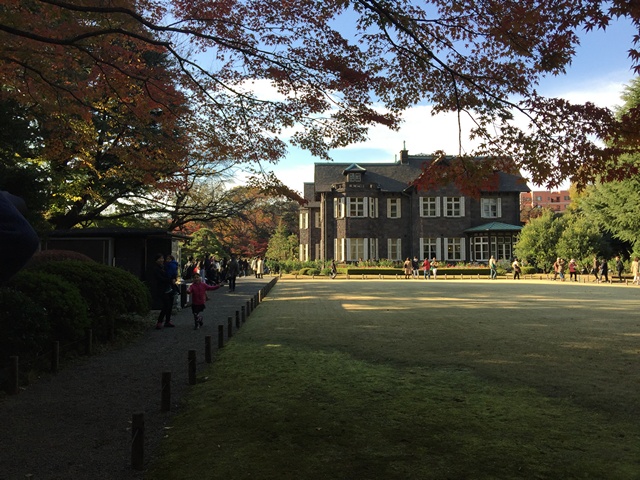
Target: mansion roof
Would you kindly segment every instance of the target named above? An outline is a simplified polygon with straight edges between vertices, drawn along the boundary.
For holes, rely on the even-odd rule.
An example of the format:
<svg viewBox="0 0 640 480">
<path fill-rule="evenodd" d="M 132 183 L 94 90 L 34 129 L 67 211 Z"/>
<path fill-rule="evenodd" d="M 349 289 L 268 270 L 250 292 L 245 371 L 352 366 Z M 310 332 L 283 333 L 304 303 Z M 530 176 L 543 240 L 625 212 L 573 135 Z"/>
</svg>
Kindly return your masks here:
<svg viewBox="0 0 640 480">
<path fill-rule="evenodd" d="M 402 192 L 411 186 L 412 182 L 420 176 L 423 164 L 434 159 L 433 155 L 407 155 L 404 162 L 376 163 L 337 163 L 329 162 L 315 163 L 314 172 L 314 183 L 305 184 L 304 197 L 312 202 L 316 199 L 314 193 L 330 192 L 335 184 L 344 182 L 346 174 L 352 172 L 362 173 L 364 182 L 368 184 L 377 184 L 380 190 L 384 192 Z M 498 172 L 498 192 L 525 192 L 530 191 L 523 178 L 519 175 Z"/>
</svg>

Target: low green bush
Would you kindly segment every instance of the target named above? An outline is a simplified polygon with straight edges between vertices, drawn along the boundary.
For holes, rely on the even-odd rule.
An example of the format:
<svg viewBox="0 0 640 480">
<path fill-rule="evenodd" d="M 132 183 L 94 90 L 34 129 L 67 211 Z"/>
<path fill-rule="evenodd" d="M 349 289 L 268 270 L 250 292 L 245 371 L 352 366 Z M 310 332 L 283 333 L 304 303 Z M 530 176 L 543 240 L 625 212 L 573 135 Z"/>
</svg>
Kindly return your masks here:
<svg viewBox="0 0 640 480">
<path fill-rule="evenodd" d="M 23 270 L 10 280 L 9 286 L 21 292 L 30 298 L 31 302 L 43 308 L 46 312 L 51 326 L 54 339 L 62 341 L 74 341 L 83 337 L 86 328 L 90 327 L 90 322 L 87 312 L 87 304 L 81 295 L 77 287 L 59 276 L 50 273 L 32 270 Z"/>
<path fill-rule="evenodd" d="M 0 364 L 6 364 L 10 356 L 18 355 L 34 356 L 49 347 L 51 327 L 45 310 L 40 306 L 33 302 L 31 298 L 19 291 L 8 287 L 1 287 L 0 292 L 0 330 L 2 334 L 0 338 Z"/>
<path fill-rule="evenodd" d="M 52 250 L 44 250 L 34 254 L 29 261 L 28 266 L 35 266 L 53 261 L 70 260 L 76 260 L 95 263 L 93 259 L 79 252 L 64 250 L 50 249 Z"/>
<path fill-rule="evenodd" d="M 308 268 L 310 269 L 306 269 L 306 275 L 312 276 L 316 276 L 320 275 L 321 271 L 320 269 L 314 268 Z"/>
<path fill-rule="evenodd" d="M 91 326 L 98 337 L 109 338 L 114 329 L 118 326 L 118 321 L 125 315 L 133 312 L 144 314 L 149 311 L 150 295 L 145 285 L 133 275 L 121 269 L 97 263 L 91 263 L 74 260 L 65 260 L 46 263 L 38 266 L 40 270 L 59 275 L 71 282 L 76 286 L 87 303 L 89 315 L 92 321 Z"/>
</svg>

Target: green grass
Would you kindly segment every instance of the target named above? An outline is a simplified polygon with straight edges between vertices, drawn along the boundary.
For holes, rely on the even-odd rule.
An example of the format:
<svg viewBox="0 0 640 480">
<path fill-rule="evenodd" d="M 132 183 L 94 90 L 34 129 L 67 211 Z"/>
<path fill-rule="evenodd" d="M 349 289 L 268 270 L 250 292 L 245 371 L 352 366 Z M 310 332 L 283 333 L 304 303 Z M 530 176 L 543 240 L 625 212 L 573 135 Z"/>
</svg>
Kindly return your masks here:
<svg viewBox="0 0 640 480">
<path fill-rule="evenodd" d="M 426 281 L 325 281 L 300 280 L 280 282 L 209 368 L 198 373 L 202 381 L 190 392 L 185 410 L 175 418 L 159 457 L 147 473 L 146 479 L 488 479 L 627 479 L 640 478 L 638 376 L 640 318 L 637 312 L 639 289 L 625 286 L 558 284 L 552 282 Z"/>
</svg>

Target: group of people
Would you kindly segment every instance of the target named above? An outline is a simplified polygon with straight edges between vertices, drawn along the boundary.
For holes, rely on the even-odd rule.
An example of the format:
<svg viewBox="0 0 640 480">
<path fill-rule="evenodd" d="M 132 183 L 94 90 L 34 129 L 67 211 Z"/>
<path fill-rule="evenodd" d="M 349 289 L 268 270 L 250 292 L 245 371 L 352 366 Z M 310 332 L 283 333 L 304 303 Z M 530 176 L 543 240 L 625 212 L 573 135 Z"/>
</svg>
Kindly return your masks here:
<svg viewBox="0 0 640 480">
<path fill-rule="evenodd" d="M 435 280 L 437 276 L 438 263 L 435 257 L 433 259 L 425 258 L 421 265 L 417 257 L 414 256 L 412 260 L 408 256 L 403 265 L 405 279 L 418 278 L 420 267 L 422 267 L 423 271 L 424 279 L 431 279 L 432 275 Z"/>
<path fill-rule="evenodd" d="M 228 283 L 230 293 L 235 292 L 237 277 L 248 276 L 250 267 L 256 278 L 262 278 L 264 271 L 264 260 L 260 257 L 253 258 L 250 264 L 247 259 L 238 259 L 233 254 L 229 259 L 224 258 L 219 261 L 213 255 L 199 259 L 189 256 L 179 275 L 179 265 L 173 256 L 158 254 L 155 260 L 153 275 L 156 287 L 157 295 L 161 300 L 161 307 L 156 323 L 156 329 L 162 329 L 166 327 L 174 327 L 171 318 L 175 302 L 180 291 L 177 285 L 178 277 L 189 284 L 187 291 L 191 296 L 191 306 L 194 322 L 194 330 L 203 326 L 203 312 L 205 308 L 205 303 L 208 299 L 207 291 L 219 289 L 224 283 Z"/>
<path fill-rule="evenodd" d="M 597 255 L 593 258 L 590 272 L 585 267 L 581 270 L 576 260 L 572 257 L 568 263 L 561 257 L 557 257 L 553 265 L 553 280 L 565 281 L 567 268 L 569 272 L 569 281 L 574 281 L 578 282 L 578 276 L 580 273 L 593 275 L 593 282 L 600 283 L 611 283 L 609 278 L 610 272 L 609 263 L 605 257 L 598 257 Z M 612 278 L 615 274 L 621 284 L 623 281 L 623 275 L 625 271 L 625 267 L 622 259 L 618 254 L 613 263 L 613 269 Z M 640 269 L 638 257 L 635 257 L 631 264 L 631 272 L 633 276 L 633 284 L 640 285 Z M 514 272 L 514 279 L 519 279 L 520 267 L 516 258 L 512 265 Z"/>
<path fill-rule="evenodd" d="M 193 277 L 195 273 L 199 274 L 202 280 L 211 285 L 216 284 L 225 283 L 231 278 L 248 276 L 251 270 L 256 273 L 256 278 L 260 278 L 257 273 L 257 258 L 253 259 L 250 264 L 248 260 L 243 258 L 238 259 L 233 254 L 229 260 L 225 257 L 219 260 L 213 255 L 197 259 L 189 255 L 187 263 L 183 266 L 181 277 L 183 280 L 190 281 Z M 262 259 L 259 259 L 262 267 Z"/>
</svg>

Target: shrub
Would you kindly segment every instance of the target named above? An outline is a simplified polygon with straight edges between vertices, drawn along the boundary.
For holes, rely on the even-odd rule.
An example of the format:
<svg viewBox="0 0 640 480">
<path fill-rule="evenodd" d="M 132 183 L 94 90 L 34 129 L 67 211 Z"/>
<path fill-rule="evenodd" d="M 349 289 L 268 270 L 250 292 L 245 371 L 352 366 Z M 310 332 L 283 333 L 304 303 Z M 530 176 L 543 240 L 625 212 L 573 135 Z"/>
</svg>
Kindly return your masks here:
<svg viewBox="0 0 640 480">
<path fill-rule="evenodd" d="M 73 341 L 82 337 L 86 328 L 90 326 L 90 322 L 87 312 L 87 304 L 81 295 L 77 287 L 59 276 L 49 273 L 30 270 L 23 270 L 12 279 L 9 285 L 29 297 L 33 303 L 41 307 L 46 311 L 55 339 Z"/>
<path fill-rule="evenodd" d="M 320 275 L 320 270 L 316 268 L 308 268 L 306 272 L 306 275 L 312 276 L 316 275 L 314 276 Z"/>
<path fill-rule="evenodd" d="M 50 334 L 51 328 L 45 310 L 40 306 L 36 304 L 24 293 L 8 287 L 2 287 L 0 291 L 0 330 L 2 334 L 0 338 L 0 351 L 2 355 L 0 363 L 6 363 L 9 357 L 15 355 L 36 355 L 47 347 L 51 339 Z"/>
<path fill-rule="evenodd" d="M 29 261 L 28 266 L 30 267 L 37 266 L 43 263 L 47 263 L 52 261 L 71 260 L 75 260 L 89 262 L 93 262 L 95 261 L 88 256 L 78 252 L 67 250 L 57 250 L 53 249 L 51 250 L 46 250 L 35 253 Z"/>
</svg>

